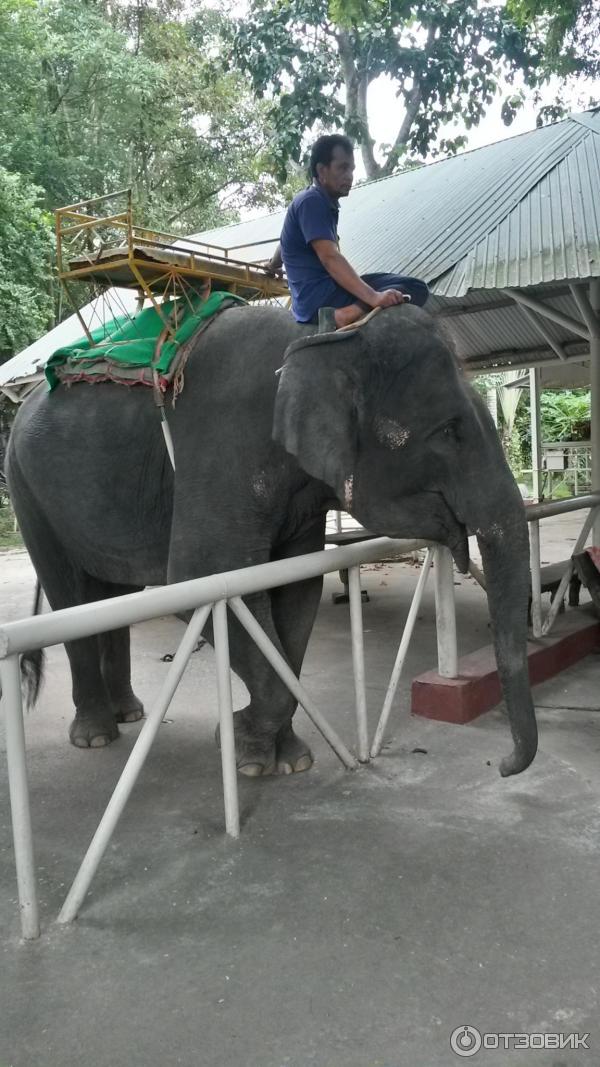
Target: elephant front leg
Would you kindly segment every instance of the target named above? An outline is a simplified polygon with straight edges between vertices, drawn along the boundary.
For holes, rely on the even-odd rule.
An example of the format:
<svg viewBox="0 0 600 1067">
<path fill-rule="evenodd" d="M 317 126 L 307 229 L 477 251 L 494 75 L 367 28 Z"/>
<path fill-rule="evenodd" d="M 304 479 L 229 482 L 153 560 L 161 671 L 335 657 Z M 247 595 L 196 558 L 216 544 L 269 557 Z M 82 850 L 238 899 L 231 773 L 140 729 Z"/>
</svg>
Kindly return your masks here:
<svg viewBox="0 0 600 1067">
<path fill-rule="evenodd" d="M 251 703 L 234 714 L 236 760 L 239 772 L 249 777 L 255 777 L 277 773 L 287 774 L 307 770 L 312 766 L 313 758 L 308 745 L 295 734 L 292 727 L 292 720 L 296 705 L 295 699 L 236 618 L 228 612 L 231 667 L 247 686 Z M 282 643 L 273 621 L 270 594 L 262 593 L 246 598 L 246 603 L 277 650 L 297 673 L 295 666 Z"/>
</svg>

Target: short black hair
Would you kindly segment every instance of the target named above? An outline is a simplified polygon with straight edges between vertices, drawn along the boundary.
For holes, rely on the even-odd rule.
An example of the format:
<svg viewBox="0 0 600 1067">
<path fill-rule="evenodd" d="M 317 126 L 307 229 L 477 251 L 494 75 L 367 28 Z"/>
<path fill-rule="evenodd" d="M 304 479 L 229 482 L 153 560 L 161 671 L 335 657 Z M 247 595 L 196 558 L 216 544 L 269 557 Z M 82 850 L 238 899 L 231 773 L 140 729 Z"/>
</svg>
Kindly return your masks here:
<svg viewBox="0 0 600 1067">
<path fill-rule="evenodd" d="M 312 147 L 310 157 L 310 174 L 311 178 L 317 178 L 317 165 L 320 164 L 327 166 L 331 163 L 333 152 L 336 147 L 340 147 L 347 153 L 352 155 L 354 151 L 354 147 L 351 140 L 345 135 L 339 134 L 323 135 L 316 140 Z"/>
</svg>

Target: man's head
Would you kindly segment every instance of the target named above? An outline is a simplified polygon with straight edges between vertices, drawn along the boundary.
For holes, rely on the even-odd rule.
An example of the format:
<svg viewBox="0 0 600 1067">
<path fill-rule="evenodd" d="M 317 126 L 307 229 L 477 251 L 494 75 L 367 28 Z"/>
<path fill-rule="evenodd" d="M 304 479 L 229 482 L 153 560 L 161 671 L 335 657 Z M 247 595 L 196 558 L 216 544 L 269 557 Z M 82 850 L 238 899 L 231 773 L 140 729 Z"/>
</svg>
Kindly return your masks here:
<svg viewBox="0 0 600 1067">
<path fill-rule="evenodd" d="M 352 186 L 354 169 L 354 155 L 352 143 L 348 137 L 338 134 L 320 136 L 312 147 L 310 161 L 310 170 L 312 178 L 334 199 L 348 195 Z"/>
</svg>

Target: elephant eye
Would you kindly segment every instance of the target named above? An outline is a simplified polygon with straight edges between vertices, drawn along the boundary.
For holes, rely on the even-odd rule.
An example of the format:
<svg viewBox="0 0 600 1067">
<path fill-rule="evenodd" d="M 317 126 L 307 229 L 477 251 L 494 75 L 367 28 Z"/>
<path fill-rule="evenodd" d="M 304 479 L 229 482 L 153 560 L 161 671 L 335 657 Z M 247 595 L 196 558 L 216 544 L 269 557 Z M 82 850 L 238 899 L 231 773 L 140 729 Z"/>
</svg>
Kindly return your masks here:
<svg viewBox="0 0 600 1067">
<path fill-rule="evenodd" d="M 447 422 L 441 429 L 442 434 L 447 438 L 454 440 L 458 440 L 459 436 L 459 429 L 460 421 L 458 417 L 456 417 Z"/>
</svg>

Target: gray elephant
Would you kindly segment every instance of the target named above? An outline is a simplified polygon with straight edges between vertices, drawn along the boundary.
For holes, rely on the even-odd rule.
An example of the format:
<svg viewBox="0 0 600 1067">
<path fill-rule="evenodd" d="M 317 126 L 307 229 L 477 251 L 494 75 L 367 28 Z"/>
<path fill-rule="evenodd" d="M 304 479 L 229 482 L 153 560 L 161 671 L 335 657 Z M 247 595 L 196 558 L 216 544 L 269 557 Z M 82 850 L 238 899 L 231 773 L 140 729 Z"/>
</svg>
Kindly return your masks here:
<svg viewBox="0 0 600 1067">
<path fill-rule="evenodd" d="M 281 308 L 236 307 L 224 311 L 198 339 L 185 371 L 185 387 L 170 415 L 177 474 L 171 468 L 150 390 L 109 384 L 36 389 L 17 414 L 7 456 L 8 479 L 20 527 L 43 588 L 53 610 L 137 590 L 147 585 L 174 582 L 310 552 L 323 547 L 326 511 L 340 504 L 368 529 L 381 535 L 430 539 L 449 546 L 462 570 L 467 564 L 466 527 L 477 534 L 484 562 L 497 658 L 515 749 L 500 765 L 503 776 L 524 770 L 536 754 L 537 732 L 528 679 L 526 637 L 529 580 L 528 539 L 523 505 L 487 411 L 463 377 L 456 360 L 426 312 L 407 306 L 383 310 L 353 332 L 315 335 Z M 250 704 L 234 715 L 238 770 L 247 775 L 306 770 L 312 763 L 311 752 L 293 731 L 294 700 L 235 619 L 230 620 L 231 665 L 249 689 Z M 68 644 L 76 716 L 69 730 L 72 743 L 85 748 L 108 744 L 118 736 L 118 722 L 138 719 L 143 710 L 130 685 L 129 631 L 121 630 Z M 248 597 L 252 612 L 299 675 L 323 585 L 318 578 Z"/>
</svg>

